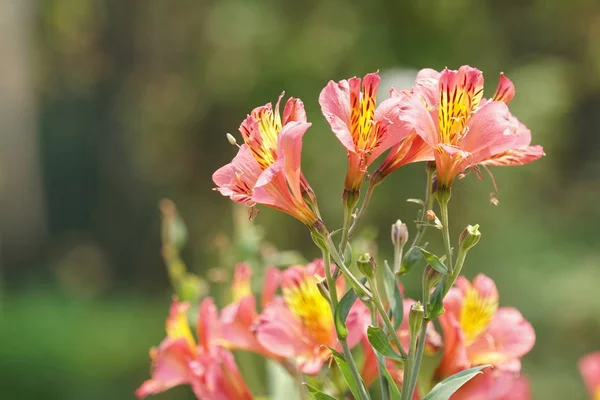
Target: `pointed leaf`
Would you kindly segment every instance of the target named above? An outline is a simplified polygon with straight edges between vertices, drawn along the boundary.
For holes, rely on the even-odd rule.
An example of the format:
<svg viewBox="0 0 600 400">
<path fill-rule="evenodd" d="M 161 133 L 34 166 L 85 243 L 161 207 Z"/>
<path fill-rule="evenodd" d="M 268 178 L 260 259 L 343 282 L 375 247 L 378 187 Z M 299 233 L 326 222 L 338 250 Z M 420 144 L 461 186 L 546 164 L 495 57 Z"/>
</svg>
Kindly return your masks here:
<svg viewBox="0 0 600 400">
<path fill-rule="evenodd" d="M 367 330 L 367 337 L 370 343 L 375 350 L 385 357 L 397 360 L 404 360 L 406 359 L 396 352 L 390 344 L 387 336 L 381 328 L 377 327 L 369 326 Z"/>
<path fill-rule="evenodd" d="M 465 370 L 451 376 L 434 386 L 430 393 L 423 398 L 423 400 L 449 400 L 452 395 L 462 386 L 471 379 L 481 373 L 481 370 L 491 365 L 484 365 Z"/>
<path fill-rule="evenodd" d="M 448 272 L 447 268 L 443 263 L 435 254 L 431 253 L 426 250 L 422 248 L 418 248 L 423 255 L 426 260 L 431 266 L 433 269 L 443 274 L 445 274 Z"/>
<path fill-rule="evenodd" d="M 407 274 L 420 262 L 423 257 L 421 253 L 417 247 L 412 247 L 406 253 L 403 258 L 401 263 L 400 270 L 395 273 L 398 275 L 403 275 Z"/>
<path fill-rule="evenodd" d="M 329 348 L 349 388 L 355 399 L 360 399 L 358 388 L 357 384 L 362 384 L 362 382 L 360 383 L 355 382 L 349 365 L 342 354 L 331 348 Z"/>
<path fill-rule="evenodd" d="M 349 312 L 352 306 L 358 297 L 354 290 L 351 287 L 345 294 L 339 302 L 334 312 L 334 318 L 335 326 L 338 337 L 343 338 L 347 337 L 348 331 L 345 322 Z"/>
<path fill-rule="evenodd" d="M 435 319 L 440 315 L 444 313 L 445 311 L 443 304 L 444 293 L 445 281 L 445 276 L 443 276 L 441 281 L 435 289 L 428 304 L 427 313 L 427 318 L 431 320 Z"/>
<path fill-rule="evenodd" d="M 324 393 L 307 383 L 303 383 L 303 384 L 314 399 L 319 400 L 337 400 L 337 399 L 331 396 Z"/>
</svg>

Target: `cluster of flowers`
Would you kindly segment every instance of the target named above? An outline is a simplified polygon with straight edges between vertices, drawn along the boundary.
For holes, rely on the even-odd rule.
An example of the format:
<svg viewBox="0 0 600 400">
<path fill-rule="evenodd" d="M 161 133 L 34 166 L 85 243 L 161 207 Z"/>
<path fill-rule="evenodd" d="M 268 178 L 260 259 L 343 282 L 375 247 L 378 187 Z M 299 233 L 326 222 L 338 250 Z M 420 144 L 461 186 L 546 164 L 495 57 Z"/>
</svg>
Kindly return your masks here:
<svg viewBox="0 0 600 400">
<path fill-rule="evenodd" d="M 280 362 L 286 369 L 312 375 L 320 374 L 334 350 L 340 350 L 332 317 L 327 303 L 318 291 L 316 283 L 324 278 L 323 261 L 319 259 L 305 266 L 293 266 L 282 272 L 274 268 L 268 268 L 261 299 L 262 313 L 257 313 L 257 300 L 250 290 L 250 270 L 248 264 L 237 264 L 232 293 L 233 301 L 219 313 L 211 297 L 204 300 L 198 308 L 197 344 L 192 335 L 187 318 L 189 304 L 174 299 L 166 325 L 167 336 L 159 346 L 151 350 L 153 365 L 152 378 L 144 383 L 135 393 L 141 398 L 164 391 L 175 385 L 189 384 L 199 399 L 249 399 L 253 398 L 233 359 L 230 350 L 250 351 Z M 495 283 L 486 275 L 479 275 L 471 282 L 461 276 L 444 301 L 446 312 L 440 318 L 444 342 L 432 323 L 428 324 L 425 350 L 427 354 L 443 353 L 434 375 L 434 383 L 470 367 L 489 364 L 495 367 L 472 379 L 455 394 L 452 399 L 484 399 L 489 400 L 530 399 L 529 382 L 520 374 L 520 358 L 533 347 L 535 336 L 533 328 L 515 308 L 498 307 L 498 294 Z M 377 361 L 371 346 L 366 339 L 366 330 L 371 321 L 368 311 L 362 303 L 354 303 L 347 318 L 349 347 L 362 346 L 365 355 L 360 375 L 368 387 L 377 379 Z M 404 318 L 396 333 L 405 347 L 408 346 L 409 335 L 408 314 L 415 300 L 404 299 Z M 393 379 L 401 386 L 403 378 L 401 363 L 388 359 L 387 366 Z M 598 384 L 600 363 L 595 370 Z M 336 282 L 343 289 L 342 279 Z M 412 399 L 420 399 L 417 393 Z"/>
<path fill-rule="evenodd" d="M 347 383 L 347 391 L 334 390 L 335 394 L 370 400 L 369 387 L 378 379 L 382 397 L 405 400 L 424 398 L 427 390 L 437 383 L 428 396 L 438 391 L 438 399 L 529 399 L 528 381 L 520 375 L 521 359 L 536 342 L 533 328 L 516 309 L 498 306 L 498 292 L 493 280 L 481 274 L 471 282 L 459 275 L 468 251 L 480 239 L 477 227 L 467 226 L 454 253 L 448 227 L 448 203 L 454 180 L 470 170 L 479 173 L 481 168 L 526 164 L 545 155 L 541 146 L 531 146 L 531 132 L 511 114 L 507 106 L 515 94 L 512 82 L 502 74 L 493 98 L 483 99 L 483 74 L 477 69 L 465 65 L 457 70 L 420 70 L 411 89 L 390 91 L 389 96 L 377 106 L 378 73 L 327 84 L 319 96 L 322 113 L 347 152 L 348 166 L 342 197 L 345 218 L 338 247 L 320 214 L 316 196 L 301 170 L 302 137 L 310 126 L 301 99 L 289 98 L 280 114 L 281 95 L 274 108 L 271 103 L 254 109 L 239 127 L 244 141 L 232 162 L 213 173 L 216 190 L 253 210 L 256 205 L 265 205 L 291 215 L 308 227 L 316 244 L 322 251 L 324 257 L 305 266 L 293 266 L 283 271 L 273 268 L 267 270 L 261 296 L 260 313 L 249 283 L 251 271 L 246 263 L 237 265 L 233 285 L 233 301 L 219 313 L 212 299 L 206 298 L 199 306 L 196 342 L 185 317 L 189 304 L 174 300 L 167 323 L 167 338 L 152 352 L 153 376 L 136 391 L 139 398 L 182 384 L 190 384 L 197 397 L 206 400 L 253 399 L 229 350 L 247 350 L 277 361 L 291 373 L 324 376 L 329 370 L 327 361 L 334 357 Z M 378 281 L 375 261 L 367 255 L 352 261 L 345 251 L 357 221 L 363 213 L 376 186 L 402 165 L 427 160 L 427 189 L 417 234 L 403 257 L 408 235 L 405 224 L 395 224 L 391 233 L 395 249 L 393 267 L 385 266 L 384 282 Z M 423 274 L 423 300 L 403 299 L 400 277 L 414 267 L 415 254 L 428 262 Z M 428 218 L 442 231 L 446 253 L 440 258 L 420 247 Z M 417 386 L 422 354 L 443 352 L 433 376 Z M 315 398 L 334 398 L 320 391 L 331 392 L 325 383 L 318 389 L 310 387 Z M 363 347 L 361 368 L 354 360 L 351 348 Z M 389 150 L 380 165 L 371 173 L 367 172 L 371 164 Z M 434 198 L 438 200 L 441 221 L 432 210 Z M 354 263 L 365 277 L 359 280 L 351 270 Z M 358 210 L 363 182 L 369 185 Z M 441 336 L 432 322 L 439 317 Z M 453 377 L 461 380 L 440 388 Z M 379 286 L 385 286 L 386 298 L 380 294 Z M 228 134 L 229 142 L 238 145 L 234 137 Z M 450 393 L 441 398 L 440 391 Z"/>
</svg>

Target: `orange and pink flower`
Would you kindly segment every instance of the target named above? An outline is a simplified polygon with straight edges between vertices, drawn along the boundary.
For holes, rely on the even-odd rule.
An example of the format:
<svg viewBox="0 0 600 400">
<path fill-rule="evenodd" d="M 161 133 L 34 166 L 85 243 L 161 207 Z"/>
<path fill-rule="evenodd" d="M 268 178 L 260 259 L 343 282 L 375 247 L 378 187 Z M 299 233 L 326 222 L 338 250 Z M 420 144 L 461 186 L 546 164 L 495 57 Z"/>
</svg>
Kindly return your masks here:
<svg viewBox="0 0 600 400">
<path fill-rule="evenodd" d="M 535 333 L 530 323 L 526 321 L 518 310 L 510 307 L 498 307 L 498 293 L 495 283 L 487 276 L 480 274 L 471 282 L 460 276 L 444 300 L 445 313 L 440 316 L 445 345 L 443 356 L 436 371 L 436 378 L 440 380 L 470 367 L 489 364 L 500 370 L 514 373 L 518 373 L 521 367 L 520 358 L 530 351 L 535 341 Z"/>
<path fill-rule="evenodd" d="M 600 400 L 600 352 L 595 352 L 582 357 L 579 361 L 579 369 L 589 393 L 590 400 Z"/>
<path fill-rule="evenodd" d="M 187 319 L 188 303 L 174 299 L 166 323 L 167 336 L 161 343 L 158 348 L 151 348 L 150 355 L 153 363 L 150 379 L 144 382 L 136 391 L 136 397 L 141 398 L 162 392 L 176 386 L 186 384 L 191 386 L 197 398 L 205 400 L 251 400 L 253 397 L 241 375 L 230 352 L 215 342 L 212 330 L 208 329 L 215 320 L 216 315 L 209 302 L 203 302 L 199 309 L 198 344 L 194 339 Z"/>
<path fill-rule="evenodd" d="M 401 104 L 400 119 L 406 122 L 434 151 L 438 182 L 443 187 L 450 187 L 456 176 L 469 168 L 479 165 L 493 165 L 504 166 L 525 164 L 538 159 L 544 155 L 543 148 L 539 146 L 531 146 L 531 131 L 512 115 L 507 106 L 514 95 L 514 84 L 502 74 L 494 96 L 490 99 L 483 99 L 483 73 L 477 69 L 466 65 L 456 70 L 443 69 L 442 73 L 429 69 L 420 70 L 412 90 Z"/>
<path fill-rule="evenodd" d="M 327 359 L 331 356 L 331 351 L 326 347 L 339 348 L 334 323 L 329 304 L 322 296 L 316 284 L 324 278 L 324 268 L 322 260 L 318 260 L 305 266 L 293 266 L 282 272 L 280 284 L 283 296 L 276 297 L 263 311 L 258 320 L 255 329 L 258 342 L 266 349 L 272 353 L 291 361 L 303 372 L 309 374 L 315 374 L 319 372 Z M 356 301 L 347 318 L 347 324 L 349 332 L 348 341 L 350 347 L 356 346 L 364 335 L 370 319 L 369 312 L 362 303 Z M 343 280 L 339 279 L 338 284 L 340 291 L 343 287 Z"/>
<path fill-rule="evenodd" d="M 481 373 L 470 380 L 464 385 L 454 394 L 452 395 L 451 400 L 531 400 L 531 391 L 529 382 L 527 378 L 517 373 L 503 371 L 496 369 L 486 368 Z"/>
<path fill-rule="evenodd" d="M 299 99 L 289 98 L 285 106 L 282 118 L 278 109 L 283 93 L 279 98 L 274 111 L 270 103 L 254 109 L 242 123 L 239 129 L 244 140 L 232 162 L 217 170 L 213 175 L 213 181 L 217 186 L 216 190 L 235 201 L 251 207 L 257 204 L 263 204 L 289 214 L 311 228 L 317 221 L 316 213 L 306 202 L 306 198 L 313 202 L 315 198 L 314 193 L 301 172 L 302 137 L 311 124 L 307 122 L 303 104 Z"/>
<path fill-rule="evenodd" d="M 369 73 L 362 79 L 355 77 L 337 82 L 330 81 L 320 94 L 319 101 L 323 114 L 329 123 L 334 133 L 346 149 L 349 164 L 344 187 L 346 192 L 358 192 L 369 165 L 385 151 L 398 143 L 410 133 L 406 125 L 398 121 L 399 104 L 400 96 L 393 96 L 376 107 L 376 99 L 380 78 L 378 73 Z"/>
</svg>

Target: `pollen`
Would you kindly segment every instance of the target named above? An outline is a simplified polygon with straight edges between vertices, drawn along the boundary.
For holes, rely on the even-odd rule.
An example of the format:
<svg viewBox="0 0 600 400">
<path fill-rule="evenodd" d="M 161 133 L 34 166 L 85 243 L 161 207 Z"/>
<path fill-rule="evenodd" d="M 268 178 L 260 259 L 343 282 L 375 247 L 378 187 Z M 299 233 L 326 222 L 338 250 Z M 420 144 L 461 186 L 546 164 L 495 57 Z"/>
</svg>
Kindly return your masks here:
<svg viewBox="0 0 600 400">
<path fill-rule="evenodd" d="M 467 291 L 461 311 L 460 324 L 464 333 L 466 343 L 469 344 L 476 340 L 486 329 L 495 315 L 498 305 L 497 300 L 483 297 L 473 287 Z"/>
<path fill-rule="evenodd" d="M 333 320 L 329 305 L 319 292 L 316 283 L 316 279 L 312 277 L 307 277 L 291 286 L 283 288 L 283 296 L 286 304 L 292 313 L 300 320 L 315 342 L 325 344 L 330 344 L 332 335 Z"/>
</svg>

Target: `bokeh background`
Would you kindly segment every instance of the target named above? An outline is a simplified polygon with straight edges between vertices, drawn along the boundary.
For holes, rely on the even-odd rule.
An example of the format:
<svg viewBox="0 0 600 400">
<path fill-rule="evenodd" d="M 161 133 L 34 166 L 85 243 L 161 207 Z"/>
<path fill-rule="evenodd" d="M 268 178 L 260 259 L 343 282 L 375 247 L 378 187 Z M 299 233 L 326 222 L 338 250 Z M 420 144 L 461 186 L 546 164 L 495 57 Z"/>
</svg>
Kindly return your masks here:
<svg viewBox="0 0 600 400">
<path fill-rule="evenodd" d="M 218 250 L 234 230 L 232 205 L 212 190 L 211 173 L 235 154 L 224 133 L 236 133 L 241 120 L 254 107 L 276 99 L 282 90 L 304 100 L 312 127 L 305 137 L 303 168 L 318 196 L 328 226 L 341 224 L 340 194 L 346 166 L 344 152 L 321 116 L 316 98 L 326 82 L 379 70 L 387 86 L 407 87 L 418 68 L 440 68 L 472 64 L 485 72 L 489 97 L 502 70 L 515 82 L 518 91 L 511 110 L 534 131 L 534 143 L 544 145 L 548 157 L 526 167 L 494 169 L 500 204 L 493 207 L 488 196 L 494 189 L 491 178 L 471 175 L 457 184 L 451 206 L 454 235 L 468 223 L 480 223 L 483 237 L 464 269 L 469 278 L 480 270 L 497 280 L 503 305 L 517 306 L 537 329 L 537 345 L 524 362 L 524 371 L 532 379 L 534 399 L 584 399 L 586 394 L 575 363 L 586 352 L 600 349 L 600 207 L 600 3 L 592 0 L 513 0 L 333 1 L 218 0 L 0 0 L 0 364 L 0 398 L 7 399 L 84 400 L 133 398 L 133 391 L 148 375 L 148 348 L 160 341 L 172 290 L 161 254 L 159 199 L 172 198 L 188 226 L 188 243 L 181 255 L 191 270 L 208 280 L 210 290 L 222 286 Z M 418 210 L 404 199 L 423 196 L 423 165 L 413 165 L 395 173 L 378 188 L 361 228 L 372 238 L 377 237 L 381 258 L 390 254 L 389 225 L 398 218 L 412 222 Z M 307 260 L 318 256 L 304 227 L 290 218 L 262 208 L 256 220 L 271 247 L 298 250 Z M 183 388 L 157 398 L 190 399 Z"/>
</svg>

